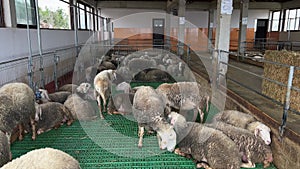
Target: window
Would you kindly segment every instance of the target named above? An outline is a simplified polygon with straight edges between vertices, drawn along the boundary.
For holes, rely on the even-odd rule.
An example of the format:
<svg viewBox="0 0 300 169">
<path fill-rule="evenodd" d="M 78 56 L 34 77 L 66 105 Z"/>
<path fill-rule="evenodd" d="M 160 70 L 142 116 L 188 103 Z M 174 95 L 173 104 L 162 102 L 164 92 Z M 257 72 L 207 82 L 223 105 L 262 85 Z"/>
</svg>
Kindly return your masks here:
<svg viewBox="0 0 300 169">
<path fill-rule="evenodd" d="M 28 22 L 30 26 L 36 26 L 36 22 L 35 5 L 34 0 L 22 0 L 15 0 L 15 5 L 16 13 L 17 25 L 20 27 L 24 27 L 22 26 L 27 25 L 27 11 L 28 13 Z M 27 8 L 26 10 L 26 5 L 27 4 Z M 26 1 L 26 3 L 25 5 L 25 1 Z"/>
<path fill-rule="evenodd" d="M 272 11 L 271 22 L 271 31 L 279 31 L 280 19 L 280 11 L 274 11 L 273 13 Z"/>
<path fill-rule="evenodd" d="M 284 27 L 284 31 L 295 30 L 300 30 L 299 26 L 300 18 L 300 9 L 289 9 L 285 11 L 285 18 Z"/>
<path fill-rule="evenodd" d="M 90 30 L 91 30 L 92 26 L 91 24 L 92 22 L 91 23 L 92 18 L 91 17 L 91 13 L 92 11 L 90 7 L 86 7 L 87 15 L 87 29 Z"/>
<path fill-rule="evenodd" d="M 4 17 L 3 4 L 2 0 L 0 0 L 0 27 L 4 27 L 5 25 L 4 21 Z"/>
<path fill-rule="evenodd" d="M 281 29 L 282 25 L 282 12 L 280 11 L 270 11 L 269 18 L 269 22 L 270 24 L 268 25 L 268 29 L 269 33 L 271 31 L 280 31 L 282 28 Z"/>
<path fill-rule="evenodd" d="M 39 0 L 38 3 L 39 7 L 40 23 L 40 27 L 43 28 L 62 29 L 71 29 L 71 20 L 69 2 L 67 2 L 59 0 Z"/>
<path fill-rule="evenodd" d="M 106 32 L 108 31 L 107 19 L 105 17 L 103 20 L 103 31 Z"/>
<path fill-rule="evenodd" d="M 79 20 L 78 23 L 79 23 L 78 28 L 80 29 L 84 29 L 88 28 L 86 26 L 86 18 L 85 5 L 84 5 L 80 3 L 78 3 L 78 16 L 79 14 L 78 19 Z"/>
</svg>

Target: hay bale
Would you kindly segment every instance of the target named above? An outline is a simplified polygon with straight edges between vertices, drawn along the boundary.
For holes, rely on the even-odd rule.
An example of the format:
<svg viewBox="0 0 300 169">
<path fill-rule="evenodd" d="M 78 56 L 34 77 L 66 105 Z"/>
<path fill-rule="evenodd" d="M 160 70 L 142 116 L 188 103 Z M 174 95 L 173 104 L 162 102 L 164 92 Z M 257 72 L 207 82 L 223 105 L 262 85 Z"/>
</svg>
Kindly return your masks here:
<svg viewBox="0 0 300 169">
<path fill-rule="evenodd" d="M 265 54 L 265 60 L 289 65 L 293 65 L 297 67 L 300 67 L 300 53 L 298 52 L 288 51 L 282 50 L 284 51 L 266 51 Z M 281 66 L 268 63 L 264 63 L 264 77 L 266 77 L 283 83 L 287 85 L 289 73 L 289 69 L 290 68 Z M 274 83 L 267 80 L 263 80 L 262 87 L 262 93 L 282 103 L 284 103 L 286 95 L 286 92 L 287 88 Z M 300 111 L 300 104 L 296 104 L 300 102 L 300 92 L 298 92 L 294 90 L 292 90 L 291 94 L 290 103 L 290 107 L 295 110 Z M 294 74 L 293 85 L 295 87 L 300 88 L 300 70 L 295 70 Z"/>
</svg>

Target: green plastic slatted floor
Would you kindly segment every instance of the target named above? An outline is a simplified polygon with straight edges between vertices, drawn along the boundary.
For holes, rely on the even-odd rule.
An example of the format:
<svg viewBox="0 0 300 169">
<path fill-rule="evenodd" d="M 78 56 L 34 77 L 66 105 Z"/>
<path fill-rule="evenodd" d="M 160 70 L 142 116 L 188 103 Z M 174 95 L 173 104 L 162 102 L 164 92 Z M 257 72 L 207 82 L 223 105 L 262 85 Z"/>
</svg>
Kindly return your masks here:
<svg viewBox="0 0 300 169">
<path fill-rule="evenodd" d="M 49 131 L 38 136 L 36 140 L 32 141 L 29 134 L 26 135 L 23 141 L 17 141 L 12 144 L 11 149 L 14 159 L 34 149 L 49 147 L 59 149 L 71 155 L 79 161 L 81 168 L 86 169 L 91 169 L 102 168 L 106 169 L 113 168 L 164 168 L 164 169 L 168 168 L 172 169 L 176 168 L 185 169 L 196 168 L 192 160 L 176 155 L 176 154 L 160 150 L 158 147 L 156 136 L 152 135 L 145 135 L 144 140 L 143 148 L 141 149 L 137 147 L 138 138 L 137 133 L 138 130 L 137 123 L 132 120 L 132 116 L 128 115 L 124 116 L 118 115 L 105 115 L 105 120 L 97 120 L 90 122 L 82 122 L 76 121 L 70 126 L 64 125 L 58 129 Z M 218 110 L 212 106 L 206 118 L 207 122 Z M 259 163 L 256 168 L 264 168 Z M 270 169 L 276 168 L 273 165 Z"/>
</svg>

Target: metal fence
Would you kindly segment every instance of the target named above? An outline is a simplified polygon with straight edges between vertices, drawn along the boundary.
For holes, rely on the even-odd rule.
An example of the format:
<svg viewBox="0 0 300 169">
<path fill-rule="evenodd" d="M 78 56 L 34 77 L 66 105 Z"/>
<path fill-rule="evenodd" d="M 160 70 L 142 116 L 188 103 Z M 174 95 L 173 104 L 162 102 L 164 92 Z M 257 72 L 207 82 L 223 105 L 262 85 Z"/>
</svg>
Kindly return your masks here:
<svg viewBox="0 0 300 169">
<path fill-rule="evenodd" d="M 228 73 L 225 75 L 218 72 L 218 76 L 225 76 L 227 80 L 232 82 L 244 88 L 256 93 L 273 102 L 279 106 L 283 108 L 282 120 L 280 128 L 280 133 L 282 137 L 284 130 L 286 125 L 288 112 L 298 115 L 300 115 L 299 109 L 298 111 L 290 107 L 291 99 L 291 93 L 292 91 L 296 92 L 300 92 L 300 89 L 292 83 L 295 78 L 294 74 L 295 70 L 300 70 L 300 68 L 293 65 L 289 65 L 275 62 L 263 59 L 261 59 L 260 62 L 275 65 L 279 67 L 284 67 L 290 70 L 289 71 L 288 79 L 286 82 L 282 82 L 263 76 L 263 68 L 257 67 L 253 69 L 247 69 L 240 66 L 234 65 L 236 64 L 220 61 L 218 67 L 221 65 L 226 65 L 230 70 L 238 72 L 243 79 L 241 79 L 235 76 L 229 76 Z M 276 100 L 264 94 L 263 93 L 261 88 L 263 80 L 276 84 L 282 87 L 287 89 L 284 99 L 284 103 Z M 226 55 L 234 55 L 238 57 L 236 53 L 225 51 L 219 51 L 219 55 L 218 58 L 223 57 Z M 253 57 L 242 56 L 247 59 L 253 59 Z M 253 81 L 252 83 L 247 82 L 247 78 Z M 262 70 L 259 72 L 254 70 Z M 249 84 L 257 84 L 253 86 Z"/>
<path fill-rule="evenodd" d="M 77 53 L 77 47 L 64 47 L 66 48 L 56 49 L 48 52 L 44 52 L 41 56 L 39 54 L 33 55 L 31 60 L 32 66 L 32 71 L 30 71 L 29 61 L 29 57 L 25 57 L 12 60 L 6 61 L 0 63 L 0 75 L 1 77 L 0 82 L 0 86 L 8 83 L 15 82 L 23 82 L 29 84 L 31 84 L 30 80 L 32 79 L 32 85 L 33 83 L 35 88 L 43 88 L 47 84 L 54 81 L 56 86 L 58 85 L 57 79 L 67 73 L 73 71 L 77 56 L 76 51 Z"/>
</svg>

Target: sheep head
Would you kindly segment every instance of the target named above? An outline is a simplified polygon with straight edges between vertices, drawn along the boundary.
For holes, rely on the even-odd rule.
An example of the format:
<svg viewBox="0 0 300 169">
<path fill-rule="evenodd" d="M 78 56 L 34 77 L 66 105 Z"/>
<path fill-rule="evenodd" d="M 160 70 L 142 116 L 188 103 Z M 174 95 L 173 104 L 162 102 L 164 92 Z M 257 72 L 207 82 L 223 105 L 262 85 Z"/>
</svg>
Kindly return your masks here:
<svg viewBox="0 0 300 169">
<path fill-rule="evenodd" d="M 265 143 L 267 145 L 269 145 L 271 142 L 271 138 L 270 133 L 271 131 L 269 127 L 264 124 L 260 122 L 256 121 L 257 122 L 253 122 L 248 125 L 248 126 L 250 125 L 251 127 L 251 125 L 255 126 L 254 129 L 254 133 L 256 137 L 260 137 Z"/>
<path fill-rule="evenodd" d="M 176 134 L 172 126 L 166 123 L 165 123 L 161 125 L 160 126 L 157 131 L 159 141 L 160 145 L 159 145 L 161 150 L 166 149 L 170 152 L 173 152 L 175 148 L 176 144 Z"/>
</svg>

